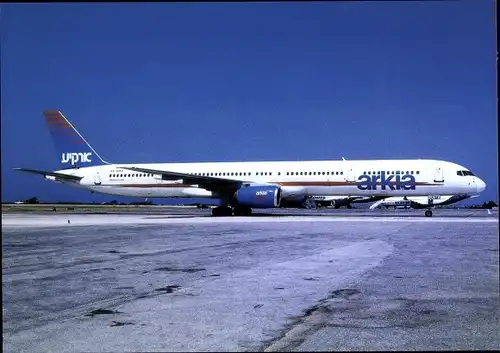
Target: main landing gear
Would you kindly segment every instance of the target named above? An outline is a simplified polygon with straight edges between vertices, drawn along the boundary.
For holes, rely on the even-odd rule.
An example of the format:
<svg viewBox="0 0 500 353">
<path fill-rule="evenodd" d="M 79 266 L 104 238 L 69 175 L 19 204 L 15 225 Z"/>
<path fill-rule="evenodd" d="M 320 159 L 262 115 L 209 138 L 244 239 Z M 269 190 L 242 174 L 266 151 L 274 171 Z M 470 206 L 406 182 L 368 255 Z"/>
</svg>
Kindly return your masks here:
<svg viewBox="0 0 500 353">
<path fill-rule="evenodd" d="M 253 210 L 249 207 L 243 206 L 236 206 L 232 208 L 228 206 L 219 206 L 212 209 L 212 215 L 215 216 L 250 216 Z"/>
<path fill-rule="evenodd" d="M 425 211 L 425 216 L 428 217 L 432 217 L 432 213 L 433 214 L 431 210 L 429 209 Z"/>
</svg>

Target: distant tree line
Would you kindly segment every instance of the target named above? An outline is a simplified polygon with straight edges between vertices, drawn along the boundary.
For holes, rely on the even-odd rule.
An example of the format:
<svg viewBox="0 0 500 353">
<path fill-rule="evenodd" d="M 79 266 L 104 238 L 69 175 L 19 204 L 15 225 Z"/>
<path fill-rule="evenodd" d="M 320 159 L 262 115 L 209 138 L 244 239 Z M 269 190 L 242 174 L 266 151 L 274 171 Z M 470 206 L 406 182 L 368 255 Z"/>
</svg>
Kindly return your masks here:
<svg viewBox="0 0 500 353">
<path fill-rule="evenodd" d="M 493 201 L 487 201 L 489 202 L 485 202 L 481 205 L 472 205 L 467 208 L 476 209 L 491 209 L 494 207 L 498 207 L 497 203 L 496 203 Z"/>
</svg>

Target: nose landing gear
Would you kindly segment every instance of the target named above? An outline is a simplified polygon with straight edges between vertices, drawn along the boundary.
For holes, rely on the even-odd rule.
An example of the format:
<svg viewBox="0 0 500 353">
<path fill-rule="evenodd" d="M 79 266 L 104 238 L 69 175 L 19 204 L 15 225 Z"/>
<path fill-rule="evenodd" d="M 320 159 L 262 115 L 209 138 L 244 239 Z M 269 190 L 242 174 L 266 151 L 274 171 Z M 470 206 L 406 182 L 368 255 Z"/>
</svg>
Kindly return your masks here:
<svg viewBox="0 0 500 353">
<path fill-rule="evenodd" d="M 426 217 L 432 217 L 433 213 L 430 209 L 427 209 L 424 214 L 425 214 Z M 430 195 L 428 198 L 428 206 L 431 207 L 433 206 L 433 199 Z"/>
</svg>

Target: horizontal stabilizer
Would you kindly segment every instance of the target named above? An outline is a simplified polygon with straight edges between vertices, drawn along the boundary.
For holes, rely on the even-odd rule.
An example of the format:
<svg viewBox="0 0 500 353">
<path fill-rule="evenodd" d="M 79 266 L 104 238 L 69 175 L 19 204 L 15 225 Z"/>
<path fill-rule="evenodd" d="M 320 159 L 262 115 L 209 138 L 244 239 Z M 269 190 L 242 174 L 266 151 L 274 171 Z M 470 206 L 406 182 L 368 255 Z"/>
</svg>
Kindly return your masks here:
<svg viewBox="0 0 500 353">
<path fill-rule="evenodd" d="M 45 176 L 51 176 L 56 178 L 65 180 L 70 181 L 80 181 L 83 177 L 65 174 L 61 173 L 44 171 L 36 170 L 32 169 L 18 168 L 13 168 L 13 170 L 20 171 L 37 174 Z"/>
</svg>

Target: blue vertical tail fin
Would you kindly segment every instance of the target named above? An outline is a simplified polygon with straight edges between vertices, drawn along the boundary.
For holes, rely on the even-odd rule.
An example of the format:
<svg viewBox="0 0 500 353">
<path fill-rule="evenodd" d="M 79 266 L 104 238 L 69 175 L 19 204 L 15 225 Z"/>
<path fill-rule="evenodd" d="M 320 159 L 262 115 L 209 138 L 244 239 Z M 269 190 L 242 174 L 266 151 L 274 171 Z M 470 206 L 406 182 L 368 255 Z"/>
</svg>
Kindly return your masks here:
<svg viewBox="0 0 500 353">
<path fill-rule="evenodd" d="M 59 110 L 48 110 L 43 113 L 45 119 L 53 140 L 57 152 L 59 156 L 59 161 L 63 169 L 75 167 L 84 167 L 100 165 L 109 163 L 103 160 L 100 156 Z"/>
</svg>

